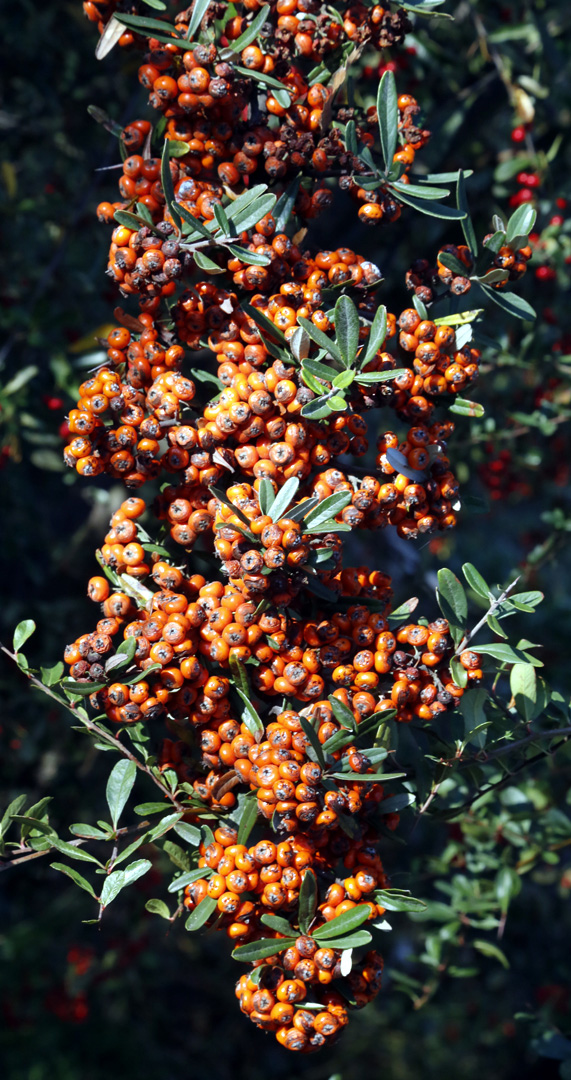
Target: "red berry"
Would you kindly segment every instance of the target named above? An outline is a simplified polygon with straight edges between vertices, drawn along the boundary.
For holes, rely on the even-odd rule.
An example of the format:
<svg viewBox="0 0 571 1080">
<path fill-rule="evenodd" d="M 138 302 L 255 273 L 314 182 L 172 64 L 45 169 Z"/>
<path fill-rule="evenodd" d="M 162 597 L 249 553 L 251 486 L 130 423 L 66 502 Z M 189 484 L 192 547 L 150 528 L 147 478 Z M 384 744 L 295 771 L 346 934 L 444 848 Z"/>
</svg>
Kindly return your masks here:
<svg viewBox="0 0 571 1080">
<path fill-rule="evenodd" d="M 511 138 L 514 143 L 520 143 L 525 140 L 526 132 L 524 126 L 519 125 L 513 129 L 511 134 Z"/>
</svg>

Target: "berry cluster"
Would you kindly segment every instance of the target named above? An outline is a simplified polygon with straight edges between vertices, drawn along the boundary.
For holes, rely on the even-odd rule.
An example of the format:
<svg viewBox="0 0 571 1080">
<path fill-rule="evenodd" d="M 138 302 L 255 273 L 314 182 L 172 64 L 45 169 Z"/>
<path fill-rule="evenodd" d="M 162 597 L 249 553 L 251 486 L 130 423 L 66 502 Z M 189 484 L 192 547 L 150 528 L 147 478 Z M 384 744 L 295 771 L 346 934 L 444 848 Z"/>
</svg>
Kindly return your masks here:
<svg viewBox="0 0 571 1080">
<path fill-rule="evenodd" d="M 340 533 L 391 526 L 410 539 L 455 526 L 459 491 L 446 449 L 455 425 L 435 414 L 476 382 L 481 354 L 455 328 L 459 319 L 431 319 L 426 308 L 440 285 L 457 297 L 469 289 L 474 260 L 467 246 L 446 246 L 434 266 L 419 260 L 406 276 L 415 307 L 388 314 L 376 297 L 382 271 L 346 245 L 317 252 L 304 242 L 308 224 L 333 200 L 332 178 L 358 201 L 361 223 L 392 222 L 399 218 L 415 154 L 427 140 L 417 100 L 388 86 L 394 134 L 388 137 L 375 107 L 363 108 L 345 96 L 336 73 L 357 49 L 395 46 L 410 28 L 405 10 L 356 3 L 319 6 L 316 0 L 247 0 L 232 7 L 213 0 L 196 25 L 194 6 L 151 19 L 135 0 L 89 0 L 82 6 L 103 36 L 139 52 L 138 76 L 160 121 L 135 120 L 121 132 L 120 201 L 99 204 L 99 220 L 114 225 L 107 273 L 138 313 L 115 312 L 118 324 L 107 336 L 107 362 L 80 386 L 64 457 L 81 475 L 120 478 L 131 493 L 114 513 L 98 557 L 102 573 L 90 579 L 87 593 L 102 609 L 96 626 L 65 649 L 71 684 L 121 739 L 124 729 L 147 746 L 150 761 L 175 784 L 189 824 L 202 837 L 193 869 L 179 879 L 187 929 L 223 928 L 249 969 L 235 988 L 241 1010 L 287 1048 L 308 1053 L 334 1040 L 348 1021 L 348 1009 L 364 1006 L 379 991 L 382 960 L 373 948 L 351 962 L 351 950 L 370 944 L 388 883 L 379 851 L 381 835 L 399 824 L 385 785 L 403 774 L 377 771 L 388 756 L 387 725 L 433 723 L 483 678 L 478 654 L 456 649 L 446 620 L 391 613 L 391 580 L 381 570 L 348 565 Z M 527 249 L 494 248 L 495 267 L 514 279 L 524 271 Z M 396 419 L 387 430 L 375 418 L 373 450 L 365 414 L 384 405 Z"/>
</svg>

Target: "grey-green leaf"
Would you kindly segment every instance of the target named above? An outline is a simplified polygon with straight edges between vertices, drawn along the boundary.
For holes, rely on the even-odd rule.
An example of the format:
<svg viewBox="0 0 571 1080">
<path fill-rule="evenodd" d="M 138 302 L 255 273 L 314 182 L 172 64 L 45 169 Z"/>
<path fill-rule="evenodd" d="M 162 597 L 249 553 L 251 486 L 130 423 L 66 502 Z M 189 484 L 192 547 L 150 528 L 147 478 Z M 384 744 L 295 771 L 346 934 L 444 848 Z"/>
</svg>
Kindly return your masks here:
<svg viewBox="0 0 571 1080">
<path fill-rule="evenodd" d="M 106 792 L 107 803 L 109 808 L 113 825 L 115 829 L 119 819 L 133 787 L 136 775 L 136 765 L 134 761 L 128 760 L 119 760 L 112 770 L 107 783 Z"/>
</svg>

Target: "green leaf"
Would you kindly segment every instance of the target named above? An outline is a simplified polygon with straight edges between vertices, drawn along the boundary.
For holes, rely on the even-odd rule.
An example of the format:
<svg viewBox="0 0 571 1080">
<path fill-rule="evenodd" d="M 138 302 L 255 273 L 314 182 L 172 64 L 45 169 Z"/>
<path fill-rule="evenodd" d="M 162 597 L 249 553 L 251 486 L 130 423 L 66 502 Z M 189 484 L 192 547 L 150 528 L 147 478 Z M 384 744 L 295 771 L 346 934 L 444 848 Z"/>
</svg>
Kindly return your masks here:
<svg viewBox="0 0 571 1080">
<path fill-rule="evenodd" d="M 290 477 L 277 493 L 271 507 L 269 515 L 274 523 L 284 517 L 290 505 L 294 500 L 299 488 L 299 479 L 296 477 Z"/>
<path fill-rule="evenodd" d="M 465 563 L 462 567 L 462 571 L 468 584 L 477 595 L 489 601 L 493 596 L 489 587 L 484 579 L 477 569 L 470 563 Z"/>
<path fill-rule="evenodd" d="M 31 808 L 27 815 L 13 815 L 11 820 L 21 823 L 22 827 L 22 839 L 26 839 L 31 833 L 35 831 L 54 839 L 57 835 L 52 827 L 47 822 L 31 816 Z"/>
<path fill-rule="evenodd" d="M 464 220 L 466 215 L 463 211 L 457 210 L 447 206 L 443 206 L 438 203 L 413 197 L 414 196 L 405 195 L 403 191 L 399 189 L 398 196 L 398 200 L 426 215 L 438 218 L 444 220 Z"/>
<path fill-rule="evenodd" d="M 25 386 L 39 371 L 38 367 L 32 365 L 28 365 L 11 378 L 5 385 L 3 389 L 3 397 L 11 396 Z M 26 622 L 31 622 L 31 620 L 26 620 Z"/>
<path fill-rule="evenodd" d="M 497 873 L 495 881 L 495 892 L 500 904 L 502 914 L 506 915 L 511 900 L 517 896 L 521 890 L 522 886 L 522 880 L 519 874 L 512 868 L 508 866 L 502 866 Z"/>
<path fill-rule="evenodd" d="M 323 419 L 330 415 L 332 411 L 329 406 L 329 394 L 317 398 L 305 404 L 301 410 L 301 414 L 304 418 L 313 419 Z"/>
<path fill-rule="evenodd" d="M 476 257 L 478 250 L 478 245 L 472 221 L 469 212 L 465 181 L 465 174 L 461 168 L 458 172 L 457 189 L 457 206 L 459 211 L 463 214 L 462 225 L 462 229 L 467 244 L 473 257 Z"/>
<path fill-rule="evenodd" d="M 111 816 L 113 827 L 117 829 L 117 824 L 135 782 L 136 772 L 135 762 L 130 760 L 119 760 L 112 770 L 107 783 L 106 792 L 106 797 Z"/>
<path fill-rule="evenodd" d="M 146 901 L 145 905 L 145 909 L 151 913 L 159 915 L 162 918 L 166 920 L 170 920 L 170 910 L 163 900 L 154 898 L 153 898 Z"/>
<path fill-rule="evenodd" d="M 483 645 L 479 644 L 475 647 L 478 653 L 489 656 L 503 663 L 524 663 L 533 665 L 535 667 L 542 667 L 543 663 L 535 657 L 519 648 L 513 648 L 509 645 L 501 643 L 486 644 Z"/>
<path fill-rule="evenodd" d="M 179 215 L 187 224 L 191 226 L 194 231 L 214 244 L 213 233 L 204 225 L 202 221 L 193 216 L 182 204 L 183 203 L 176 202 L 176 210 Z M 188 236 L 192 236 L 191 232 Z"/>
<path fill-rule="evenodd" d="M 118 21 L 138 32 L 143 32 L 148 31 L 150 36 L 156 36 L 151 32 L 156 31 L 165 33 L 168 31 L 172 31 L 180 36 L 179 32 L 175 26 L 165 21 L 143 16 L 129 15 L 121 13 L 115 15 Z M 176 43 L 176 39 L 170 38 L 171 43 Z"/>
<path fill-rule="evenodd" d="M 320 926 L 312 932 L 313 938 L 319 942 L 328 940 L 334 938 L 338 938 L 355 930 L 370 918 L 371 914 L 371 910 L 367 904 L 361 904 L 349 910 Z"/>
<path fill-rule="evenodd" d="M 261 514 L 267 516 L 275 498 L 275 495 L 272 483 L 267 477 L 263 477 L 260 481 L 260 485 L 258 495 Z"/>
<path fill-rule="evenodd" d="M 241 305 L 244 313 L 272 340 L 276 342 L 284 348 L 288 350 L 288 343 L 282 331 L 259 309 L 247 303 Z"/>
<path fill-rule="evenodd" d="M 386 71 L 383 75 L 379 85 L 377 99 L 377 112 L 383 160 L 387 173 L 391 170 L 398 139 L 398 110 L 396 84 L 393 71 Z"/>
<path fill-rule="evenodd" d="M 24 794 L 15 798 L 8 806 L 3 815 L 0 825 L 0 838 L 6 834 L 11 822 L 25 804 L 27 796 Z"/>
<path fill-rule="evenodd" d="M 534 321 L 537 316 L 535 310 L 521 297 L 514 293 L 496 290 L 480 283 L 480 287 L 487 296 L 497 305 L 514 317 L 527 321 Z"/>
<path fill-rule="evenodd" d="M 442 568 L 437 575 L 438 584 L 437 595 L 437 602 L 444 617 L 449 622 L 450 630 L 454 643 L 458 645 L 465 631 L 468 611 L 466 594 L 458 578 L 448 568 Z"/>
<path fill-rule="evenodd" d="M 291 924 L 285 919 L 279 916 L 270 914 L 263 914 L 260 919 L 262 924 L 278 932 L 287 936 L 291 936 L 293 931 Z"/>
<path fill-rule="evenodd" d="M 203 19 L 210 4 L 211 0 L 194 0 L 192 14 L 187 34 L 187 39 L 190 41 L 194 40 L 194 37 Z"/>
<path fill-rule="evenodd" d="M 359 930 L 354 933 L 350 933 L 343 936 L 326 939 L 325 947 L 345 950 L 359 947 L 370 943 L 372 936 L 370 932 L 366 930 Z"/>
<path fill-rule="evenodd" d="M 474 688 L 465 693 L 458 704 L 458 708 L 464 719 L 464 739 L 480 749 L 484 747 L 487 735 L 486 729 L 487 721 L 485 710 L 485 705 L 488 700 L 488 694 L 484 688 Z"/>
<path fill-rule="evenodd" d="M 64 670 L 63 662 L 60 661 L 50 668 L 41 667 L 41 675 L 44 685 L 50 687 L 56 685 L 60 680 Z"/>
<path fill-rule="evenodd" d="M 285 90 L 284 84 L 277 79 L 265 73 L 250 69 L 234 64 L 233 67 L 234 71 L 244 76 L 249 80 L 253 80 L 262 84 L 270 88 L 276 98 L 284 108 L 290 108 L 293 91 L 289 92 Z M 277 96 L 278 92 L 282 96 L 281 101 Z M 287 104 L 285 100 L 287 97 Z"/>
<path fill-rule="evenodd" d="M 27 619 L 20 622 L 15 629 L 13 637 L 13 646 L 14 652 L 18 653 L 25 642 L 29 639 L 36 629 L 36 625 L 34 621 L 30 619 Z"/>
<path fill-rule="evenodd" d="M 530 722 L 536 717 L 537 693 L 537 680 L 534 666 L 528 663 L 515 663 L 510 672 L 510 689 L 515 701 L 516 709 L 526 722 Z"/>
<path fill-rule="evenodd" d="M 178 877 L 174 878 L 168 885 L 168 893 L 175 893 L 185 888 L 189 885 L 203 878 L 210 876 L 211 872 L 208 867 L 199 867 L 183 873 Z"/>
<path fill-rule="evenodd" d="M 402 772 L 396 773 L 389 773 L 385 774 L 381 773 L 357 773 L 349 771 L 327 774 L 334 779 L 340 779 L 366 783 L 371 782 L 383 782 L 395 779 L 400 779 L 408 774 Z"/>
<path fill-rule="evenodd" d="M 426 474 L 424 470 L 419 470 L 412 467 L 408 464 L 408 460 L 402 452 L 394 448 L 388 448 L 385 455 L 391 467 L 414 482 L 421 482 L 426 478 Z"/>
<path fill-rule="evenodd" d="M 442 188 L 429 185 L 406 184 L 401 181 L 394 181 L 388 186 L 391 190 L 395 191 L 399 194 L 403 192 L 422 199 L 433 199 L 437 200 L 445 198 L 450 194 L 449 190 Z"/>
<path fill-rule="evenodd" d="M 355 372 L 350 370 L 345 370 L 336 375 L 333 381 L 333 387 L 337 389 L 346 389 L 351 385 L 355 378 Z"/>
<path fill-rule="evenodd" d="M 388 622 L 397 624 L 406 620 L 408 620 L 409 616 L 414 612 L 418 605 L 419 601 L 418 597 L 411 597 L 387 616 Z"/>
<path fill-rule="evenodd" d="M 224 209 L 221 205 L 215 204 L 213 207 L 215 219 L 220 230 L 225 238 L 228 238 L 233 235 L 233 231 Z"/>
<path fill-rule="evenodd" d="M 468 680 L 468 673 L 461 663 L 458 657 L 454 656 L 450 659 L 449 666 L 453 681 L 459 688 L 465 688 Z"/>
<path fill-rule="evenodd" d="M 77 682 L 71 679 L 65 679 L 61 681 L 61 688 L 69 693 L 82 697 L 86 697 L 107 687 L 105 683 L 87 683 Z"/>
<path fill-rule="evenodd" d="M 190 858 L 187 852 L 177 844 L 167 839 L 162 846 L 164 851 L 167 855 L 172 863 L 180 869 L 186 872 L 190 869 Z"/>
<path fill-rule="evenodd" d="M 63 841 L 55 837 L 52 840 L 52 845 L 61 853 L 79 861 L 86 861 L 94 863 L 100 866 L 102 865 L 100 861 L 88 852 L 73 844 Z"/>
<path fill-rule="evenodd" d="M 506 242 L 509 246 L 517 237 L 528 237 L 534 226 L 537 216 L 536 210 L 528 203 L 519 206 L 510 217 L 507 224 L 506 235 Z"/>
<path fill-rule="evenodd" d="M 404 891 L 390 889 L 388 890 L 376 890 L 374 894 L 376 902 L 387 910 L 395 911 L 418 912 L 424 911 L 427 906 L 425 902 L 411 896 L 408 890 Z"/>
<path fill-rule="evenodd" d="M 148 803 L 139 804 L 133 808 L 135 814 L 145 817 L 151 814 L 158 813 L 163 813 L 168 808 L 168 804 L 164 802 L 163 803 L 155 802 L 146 802 Z"/>
<path fill-rule="evenodd" d="M 444 251 L 438 251 L 438 262 L 441 263 L 454 274 L 458 276 L 467 277 L 469 276 L 469 270 L 453 253 Z"/>
<path fill-rule="evenodd" d="M 226 208 L 228 216 L 238 229 L 242 232 L 253 227 L 267 214 L 273 210 L 276 202 L 276 195 L 270 194 L 258 199 L 248 207 L 243 208 L 239 213 L 233 212 L 235 204 L 230 207 Z M 252 255 L 249 251 L 247 254 Z"/>
<path fill-rule="evenodd" d="M 299 364 L 308 357 L 310 348 L 310 340 L 309 336 L 303 327 L 298 326 L 290 338 L 289 343 L 292 355 Z"/>
<path fill-rule="evenodd" d="M 416 796 L 411 793 L 403 792 L 384 799 L 377 805 L 377 812 L 384 814 L 398 812 L 413 804 L 416 800 Z"/>
<path fill-rule="evenodd" d="M 70 833 L 85 838 L 104 840 L 108 840 L 108 834 L 101 830 L 87 824 L 77 823 L 69 826 Z M 1 832 L 1 825 L 0 827 L 0 834 Z"/>
<path fill-rule="evenodd" d="M 117 870 L 109 874 L 105 879 L 101 892 L 100 901 L 103 907 L 108 906 L 116 897 L 126 884 L 125 875 L 125 871 L 121 870 Z"/>
<path fill-rule="evenodd" d="M 274 208 L 273 214 L 276 224 L 276 234 L 282 233 L 290 220 L 299 189 L 301 178 L 301 174 L 293 180 L 279 198 Z"/>
<path fill-rule="evenodd" d="M 342 356 L 345 367 L 350 368 L 356 357 L 359 345 L 359 339 L 360 325 L 358 312 L 354 302 L 345 293 L 336 301 L 334 317 L 336 340 Z"/>
<path fill-rule="evenodd" d="M 51 863 L 51 868 L 55 869 L 65 874 L 72 879 L 74 883 L 90 894 L 93 898 L 97 898 L 92 886 L 85 878 L 72 868 L 63 864 L 55 863 Z"/>
<path fill-rule="evenodd" d="M 106 673 L 115 670 L 128 667 L 133 661 L 137 648 L 137 639 L 134 637 L 129 637 L 122 642 L 117 649 L 115 654 L 108 659 L 105 665 L 105 669 Z"/>
<path fill-rule="evenodd" d="M 304 328 L 311 339 L 329 355 L 339 362 L 343 366 L 345 366 L 342 353 L 337 343 L 322 331 L 317 328 L 312 321 L 299 315 L 298 322 Z"/>
<path fill-rule="evenodd" d="M 367 342 L 365 352 L 360 365 L 361 369 L 373 360 L 384 343 L 386 338 L 387 320 L 387 308 L 382 304 L 377 310 L 374 317 Z"/>
<path fill-rule="evenodd" d="M 292 936 L 278 939 L 262 939 L 247 943 L 234 949 L 231 955 L 234 959 L 243 961 L 248 963 L 257 961 L 272 955 L 277 954 L 294 945 L 298 937 Z"/>
<path fill-rule="evenodd" d="M 346 729 L 355 733 L 357 732 L 357 723 L 353 714 L 352 710 L 341 701 L 333 695 L 329 695 L 328 700 L 331 705 L 332 711 L 336 721 L 340 724 L 342 728 Z"/>
<path fill-rule="evenodd" d="M 182 224 L 182 219 L 175 202 L 175 196 L 173 182 L 170 167 L 170 146 L 168 138 L 164 143 L 161 161 L 161 182 L 168 209 L 178 229 L 181 230 Z"/>
<path fill-rule="evenodd" d="M 246 844 L 248 840 L 256 822 L 258 814 L 258 806 L 256 797 L 246 798 L 244 807 L 238 828 L 237 841 L 238 844 Z"/>
<path fill-rule="evenodd" d="M 397 368 L 395 369 L 389 369 L 379 372 L 367 372 L 361 373 L 356 376 L 356 380 L 359 384 L 366 385 L 373 385 L 391 381 L 397 377 L 407 373 L 409 369 L 403 368 Z"/>
<path fill-rule="evenodd" d="M 195 249 L 192 253 L 195 264 L 200 269 L 205 271 L 209 274 L 222 274 L 226 272 L 225 268 L 221 267 L 201 251 Z"/>
<path fill-rule="evenodd" d="M 174 832 L 185 841 L 192 846 L 198 846 L 201 841 L 201 836 L 200 829 L 195 825 L 179 820 L 173 826 Z"/>
<path fill-rule="evenodd" d="M 260 742 L 263 736 L 264 730 L 264 726 L 256 710 L 247 695 L 236 686 L 236 690 L 244 706 L 242 713 L 242 721 L 246 726 L 248 730 L 254 737 L 256 742 Z"/>
<path fill-rule="evenodd" d="M 234 53 L 238 53 L 242 51 L 258 37 L 259 32 L 264 25 L 270 12 L 270 5 L 264 5 L 249 25 L 247 29 L 236 39 L 232 41 L 230 47 Z"/>
<path fill-rule="evenodd" d="M 313 751 L 313 755 L 308 747 L 308 757 L 313 757 L 323 769 L 326 764 L 322 746 L 319 740 L 317 733 L 308 719 L 300 715 L 299 719 L 303 730 L 311 745 Z"/>
<path fill-rule="evenodd" d="M 307 934 L 314 917 L 317 905 L 317 886 L 315 876 L 312 870 L 306 869 L 303 875 L 299 891 L 298 910 L 298 921 L 302 934 Z"/>
<path fill-rule="evenodd" d="M 319 526 L 342 511 L 351 501 L 352 493 L 348 491 L 334 493 L 320 502 L 318 506 L 309 511 L 303 519 L 304 529 L 305 532 L 313 532 Z"/>
<path fill-rule="evenodd" d="M 473 947 L 485 956 L 498 960 L 505 969 L 509 969 L 510 965 L 508 959 L 499 947 L 492 943 L 482 939 L 473 942 Z"/>
</svg>

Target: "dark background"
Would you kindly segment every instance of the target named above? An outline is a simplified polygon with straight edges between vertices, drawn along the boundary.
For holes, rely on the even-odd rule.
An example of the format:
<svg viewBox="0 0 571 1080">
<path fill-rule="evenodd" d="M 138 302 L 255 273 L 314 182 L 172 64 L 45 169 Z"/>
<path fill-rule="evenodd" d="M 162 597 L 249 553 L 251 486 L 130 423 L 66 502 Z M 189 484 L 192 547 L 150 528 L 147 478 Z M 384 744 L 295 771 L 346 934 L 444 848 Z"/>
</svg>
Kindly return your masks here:
<svg viewBox="0 0 571 1080">
<path fill-rule="evenodd" d="M 564 1032 L 569 1027 L 569 897 L 571 882 L 565 848 L 535 868 L 510 912 L 502 947 L 512 967 L 479 956 L 479 974 L 465 978 L 439 977 L 421 960 L 430 926 L 397 914 L 384 951 L 389 973 L 375 1005 L 356 1015 L 336 1048 L 314 1058 L 295 1059 L 241 1017 L 232 989 L 239 970 L 216 934 L 196 939 L 144 911 L 147 898 L 164 895 L 162 855 L 153 870 L 107 912 L 101 928 L 81 924 L 94 915 L 92 902 L 39 859 L 0 875 L 0 1062 L 7 1080 L 97 1080 L 110 1077 L 212 1076 L 214 1080 L 261 1080 L 266 1077 L 324 1080 L 338 1073 L 346 1080 L 378 1075 L 397 1080 L 458 1075 L 466 1079 L 558 1076 L 558 1061 L 539 1058 L 529 1035 L 538 1029 L 513 1015 L 527 1013 Z M 486 422 L 459 419 L 450 451 L 466 493 L 489 500 L 491 511 L 480 516 L 465 511 L 453 536 L 414 547 L 387 534 L 357 538 L 352 562 L 380 566 L 393 575 L 397 603 L 415 593 L 431 611 L 436 570 L 471 560 L 489 580 L 504 582 L 522 572 L 525 587 L 543 589 L 547 600 L 521 631 L 542 644 L 548 682 L 568 692 L 568 428 L 569 384 L 563 359 L 571 352 L 565 307 L 570 239 L 568 226 L 549 224 L 569 192 L 569 11 L 566 3 L 480 3 L 445 7 L 457 15 L 456 23 L 420 20 L 396 67 L 398 90 L 418 93 L 434 136 L 421 161 L 430 169 L 473 168 L 469 192 L 480 237 L 519 185 L 500 168 L 516 152 L 528 154 L 530 170 L 542 166 L 538 205 L 541 242 L 522 291 L 541 315 L 534 330 L 491 313 L 484 331 L 501 346 L 490 354 L 475 396 L 487 406 Z M 137 57 L 117 50 L 101 64 L 93 58 L 95 35 L 77 3 L 22 1 L 2 19 L 3 91 L 0 112 L 4 149 L 0 180 L 3 258 L 0 265 L 3 341 L 0 351 L 2 528 L 0 619 L 7 644 L 18 620 L 31 617 L 38 625 L 27 654 L 33 664 L 54 664 L 70 641 L 95 621 L 84 591 L 111 510 L 122 497 L 118 486 L 80 481 L 62 468 L 60 426 L 95 351 L 93 336 L 111 320 L 117 293 L 104 275 L 109 229 L 96 223 L 94 206 L 114 193 L 117 176 L 100 170 L 119 161 L 116 140 L 88 117 L 87 105 L 97 103 L 121 123 L 149 114 L 136 77 Z M 0 663 L 0 805 L 26 790 L 31 801 L 53 794 L 52 822 L 64 835 L 67 824 L 101 817 L 108 762 L 3 657 Z M 458 231 L 406 213 L 390 233 L 357 227 L 354 205 L 341 195 L 331 216 L 312 227 L 309 242 L 330 247 L 333 220 L 336 244 L 352 245 L 379 264 L 386 278 L 382 300 L 395 312 L 407 304 L 403 273 L 415 257 L 435 254 L 443 240 L 460 241 Z M 456 828 L 430 820 L 411 832 L 414 818 L 404 815 L 399 833 L 409 845 L 386 839 L 384 856 L 396 883 L 429 892 L 445 864 L 439 861 Z M 564 809 L 570 756 L 561 755 L 531 774 L 538 791 L 555 790 Z M 498 73 L 497 54 L 511 81 L 527 94 L 537 113 L 523 147 L 509 137 L 528 105 L 509 95 Z M 499 499 L 486 483 L 486 467 L 506 445 L 512 455 Z M 358 84 L 364 96 L 374 91 L 378 60 L 364 56 Z M 539 423 L 514 421 L 513 412 L 532 416 L 539 392 L 550 392 Z M 419 981 L 410 996 L 390 974 L 392 969 Z M 560 132 L 564 142 L 547 170 L 543 158 Z M 541 264 L 557 271 L 550 282 L 535 273 Z M 154 797 L 138 779 L 139 801 Z M 10 390 L 20 372 L 23 385 Z"/>
</svg>

